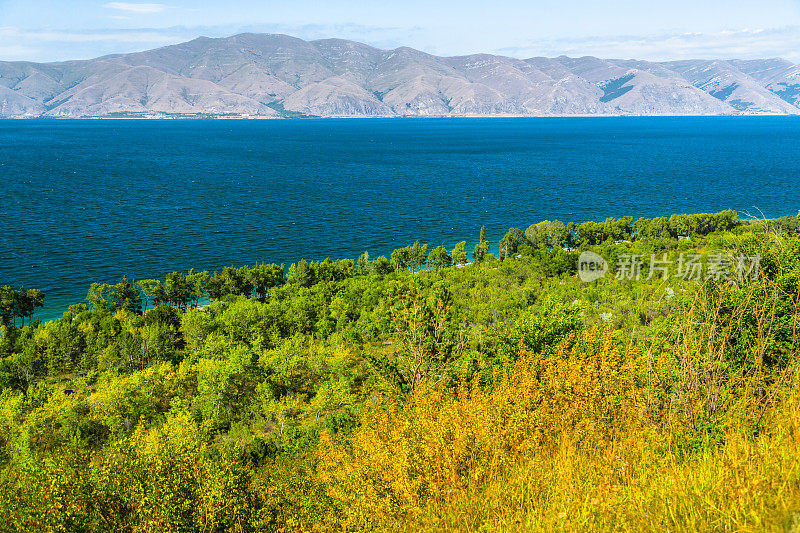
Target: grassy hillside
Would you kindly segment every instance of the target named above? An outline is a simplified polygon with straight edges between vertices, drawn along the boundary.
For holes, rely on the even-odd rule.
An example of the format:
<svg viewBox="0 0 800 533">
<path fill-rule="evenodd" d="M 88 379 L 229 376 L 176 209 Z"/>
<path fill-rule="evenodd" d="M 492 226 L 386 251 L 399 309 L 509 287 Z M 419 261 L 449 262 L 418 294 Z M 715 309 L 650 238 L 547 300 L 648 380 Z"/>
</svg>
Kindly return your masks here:
<svg viewBox="0 0 800 533">
<path fill-rule="evenodd" d="M 287 270 L 270 264 L 211 273 L 171 273 L 166 279 L 91 286 L 86 303 L 73 305 L 59 320 L 45 324 L 32 320 L 24 291 L 0 288 L 0 517 L 0 530 L 97 531 L 581 530 L 791 530 L 800 528 L 800 382 L 795 370 L 800 272 L 798 218 L 744 223 L 728 212 L 636 221 L 625 219 L 575 225 L 549 221 L 510 231 L 497 247 L 482 242 L 468 265 L 462 244 L 451 251 L 408 246 L 386 258 L 294 263 Z M 582 251 L 593 251 L 607 260 L 609 273 L 587 284 L 577 275 Z"/>
</svg>

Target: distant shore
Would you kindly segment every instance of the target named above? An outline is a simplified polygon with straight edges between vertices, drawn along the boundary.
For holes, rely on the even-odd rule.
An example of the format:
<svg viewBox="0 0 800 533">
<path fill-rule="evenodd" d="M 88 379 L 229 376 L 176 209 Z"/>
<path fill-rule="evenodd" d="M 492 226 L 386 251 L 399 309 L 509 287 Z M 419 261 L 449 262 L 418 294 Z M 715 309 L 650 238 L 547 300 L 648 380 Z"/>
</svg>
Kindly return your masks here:
<svg viewBox="0 0 800 533">
<path fill-rule="evenodd" d="M 543 115 L 526 114 L 480 115 L 431 115 L 427 116 L 409 115 L 377 115 L 373 116 L 361 115 L 354 116 L 346 115 L 292 117 L 282 116 L 256 116 L 236 115 L 232 116 L 182 115 L 175 116 L 167 115 L 145 116 L 84 116 L 68 117 L 36 116 L 0 116 L 0 120 L 51 120 L 55 121 L 78 120 L 134 120 L 151 121 L 174 120 L 233 120 L 237 121 L 262 120 L 305 120 L 381 120 L 392 119 L 397 120 L 452 119 L 500 119 L 523 118 L 537 119 L 560 118 L 697 118 L 706 117 L 710 118 L 753 117 L 800 117 L 800 114 L 772 113 L 741 113 L 739 114 L 660 114 L 656 115 L 646 114 L 565 114 Z"/>
</svg>

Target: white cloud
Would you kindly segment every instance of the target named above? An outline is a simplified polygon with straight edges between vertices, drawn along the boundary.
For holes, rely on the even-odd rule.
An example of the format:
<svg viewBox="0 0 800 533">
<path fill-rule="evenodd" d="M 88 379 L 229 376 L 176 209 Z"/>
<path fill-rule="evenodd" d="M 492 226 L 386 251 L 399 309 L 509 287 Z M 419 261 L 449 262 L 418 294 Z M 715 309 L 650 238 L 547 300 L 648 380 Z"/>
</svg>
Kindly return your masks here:
<svg viewBox="0 0 800 533">
<path fill-rule="evenodd" d="M 0 27 L 0 61 L 12 61 L 19 60 L 44 62 L 94 58 L 102 55 L 140 51 L 191 40 L 197 36 L 193 31 L 179 28 L 161 29 L 66 31 L 45 29 L 39 30 L 27 30 L 11 27 Z"/>
<path fill-rule="evenodd" d="M 243 27 L 237 25 L 217 26 L 123 29 L 101 29 L 80 31 L 0 27 L 0 60 L 28 60 L 41 62 L 92 58 L 109 54 L 135 52 L 191 40 L 198 36 L 221 37 L 245 31 L 289 34 L 305 39 L 337 37 L 359 41 L 385 49 L 406 45 L 439 55 L 461 55 L 474 52 L 485 52 L 524 58 L 539 56 L 554 57 L 560 55 L 578 56 L 591 55 L 603 58 L 636 59 L 659 61 L 690 59 L 758 59 L 779 57 L 800 63 L 800 26 L 730 30 L 713 33 L 675 33 L 607 36 L 578 36 L 570 38 L 544 38 L 521 42 L 518 46 L 497 48 L 509 40 L 507 36 L 470 44 L 476 49 L 465 49 L 460 39 L 443 45 L 431 32 L 420 28 L 365 26 L 357 24 L 305 25 L 257 24 Z"/>
<path fill-rule="evenodd" d="M 715 59 L 757 59 L 777 57 L 796 61 L 800 56 L 800 27 L 790 26 L 785 28 L 727 30 L 714 33 L 683 33 L 652 35 L 631 35 L 587 37 L 529 41 L 523 45 L 497 49 L 497 53 L 524 58 L 536 56 L 555 56 L 559 55 L 578 56 L 589 55 L 606 58 L 654 60 Z"/>
<path fill-rule="evenodd" d="M 132 14 L 153 14 L 162 12 L 168 7 L 162 4 L 146 3 L 109 2 L 103 5 L 103 7 Z"/>
<path fill-rule="evenodd" d="M 12 44 L 4 42 L 0 38 L 0 59 L 4 58 L 21 59 L 29 57 L 33 57 L 40 52 L 40 50 L 32 47 Z"/>
<path fill-rule="evenodd" d="M 29 42 L 42 41 L 52 43 L 87 43 L 109 41 L 114 41 L 122 43 L 146 43 L 168 41 L 184 37 L 167 31 L 155 30 L 102 30 L 82 32 L 74 32 L 49 30 L 33 31 L 24 31 L 14 28 L 0 28 L 0 42 L 5 40 L 20 39 Z"/>
</svg>

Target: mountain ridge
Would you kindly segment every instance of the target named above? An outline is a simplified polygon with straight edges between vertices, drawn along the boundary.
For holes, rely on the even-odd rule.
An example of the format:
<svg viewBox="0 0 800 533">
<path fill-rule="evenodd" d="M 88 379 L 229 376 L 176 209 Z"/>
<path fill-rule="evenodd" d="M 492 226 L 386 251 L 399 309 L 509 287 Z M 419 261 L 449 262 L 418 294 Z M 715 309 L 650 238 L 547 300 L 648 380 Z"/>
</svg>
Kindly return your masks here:
<svg viewBox="0 0 800 533">
<path fill-rule="evenodd" d="M 44 63 L 0 61 L 0 118 L 186 117 L 231 117 L 250 118 L 315 117 L 573 116 L 742 115 L 800 115 L 800 66 L 779 58 L 759 60 L 690 60 L 659 62 L 597 58 L 593 56 L 520 59 L 489 54 L 440 57 L 407 47 L 384 50 L 354 41 L 333 38 L 308 41 L 287 35 L 245 33 L 223 38 L 200 37 L 191 41 L 140 52 L 108 55 L 94 59 Z"/>
</svg>

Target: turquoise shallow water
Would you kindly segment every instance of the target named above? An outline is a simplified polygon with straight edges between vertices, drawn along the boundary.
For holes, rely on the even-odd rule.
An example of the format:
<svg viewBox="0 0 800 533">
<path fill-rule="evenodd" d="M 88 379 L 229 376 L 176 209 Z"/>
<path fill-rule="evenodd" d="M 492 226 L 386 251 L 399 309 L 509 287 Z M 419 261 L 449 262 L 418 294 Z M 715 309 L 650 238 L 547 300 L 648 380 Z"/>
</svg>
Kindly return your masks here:
<svg viewBox="0 0 800 533">
<path fill-rule="evenodd" d="M 121 276 L 160 277 L 172 270 L 215 269 L 232 265 L 359 256 L 366 249 L 374 257 L 417 240 L 435 245 L 467 240 L 470 251 L 482 224 L 494 241 L 511 226 L 523 227 L 543 219 L 584 220 L 631 215 L 636 217 L 736 209 L 772 217 L 797 213 L 800 203 L 800 117 L 708 117 L 702 118 L 434 119 L 234 121 L 173 121 L 99 120 L 75 121 L 0 121 L 0 283 L 40 288 L 47 293 L 47 307 L 38 315 L 44 319 L 58 318 L 68 304 L 83 300 L 90 282 L 116 282 Z"/>
</svg>

